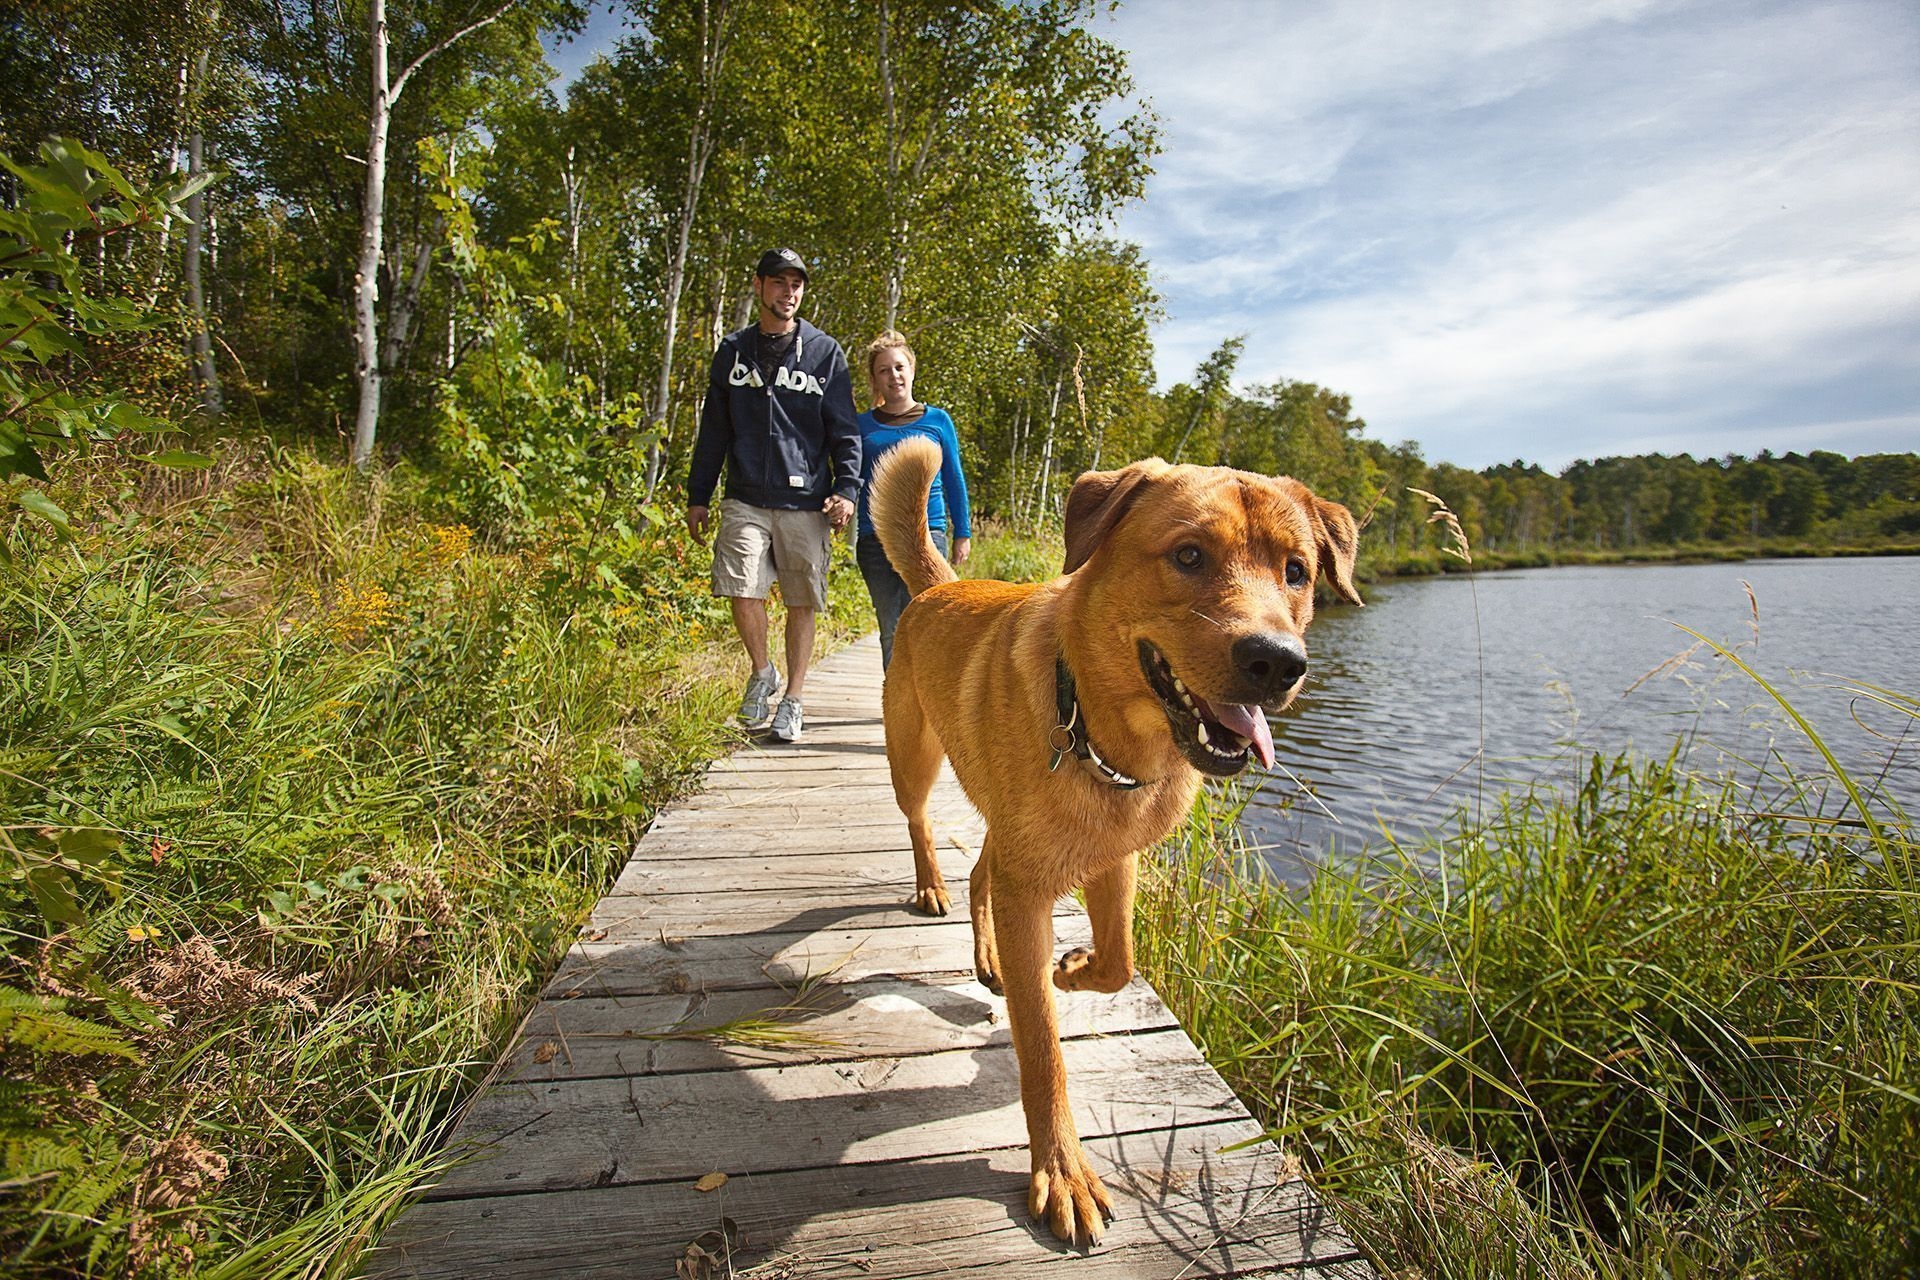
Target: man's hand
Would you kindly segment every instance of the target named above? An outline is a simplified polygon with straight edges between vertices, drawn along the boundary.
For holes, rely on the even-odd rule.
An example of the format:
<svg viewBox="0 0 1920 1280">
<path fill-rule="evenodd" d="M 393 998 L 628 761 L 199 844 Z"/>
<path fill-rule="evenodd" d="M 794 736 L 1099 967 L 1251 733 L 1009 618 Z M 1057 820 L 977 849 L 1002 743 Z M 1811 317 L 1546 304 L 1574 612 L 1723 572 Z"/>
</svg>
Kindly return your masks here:
<svg viewBox="0 0 1920 1280">
<path fill-rule="evenodd" d="M 709 508 L 704 505 L 687 507 L 686 518 L 688 531 L 691 537 L 697 541 L 704 541 L 709 518 Z"/>
<path fill-rule="evenodd" d="M 953 541 L 951 562 L 956 566 L 964 565 L 970 557 L 971 538 L 961 537 Z"/>
<path fill-rule="evenodd" d="M 853 504 L 839 494 L 828 496 L 822 508 L 829 518 L 831 527 L 836 531 L 844 528 L 853 517 L 855 512 Z"/>
</svg>

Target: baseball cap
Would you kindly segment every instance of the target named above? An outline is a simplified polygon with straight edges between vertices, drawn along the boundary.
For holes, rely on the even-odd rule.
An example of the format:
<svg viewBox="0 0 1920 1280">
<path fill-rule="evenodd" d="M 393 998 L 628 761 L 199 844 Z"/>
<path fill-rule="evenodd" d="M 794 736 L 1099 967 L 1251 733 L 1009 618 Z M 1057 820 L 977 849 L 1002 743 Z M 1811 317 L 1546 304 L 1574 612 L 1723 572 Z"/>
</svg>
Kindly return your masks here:
<svg viewBox="0 0 1920 1280">
<path fill-rule="evenodd" d="M 810 279 L 808 269 L 803 259 L 793 250 L 789 248 L 768 249 L 761 257 L 755 269 L 755 274 L 763 277 L 770 276 L 789 270 L 798 270 L 804 279 Z"/>
</svg>

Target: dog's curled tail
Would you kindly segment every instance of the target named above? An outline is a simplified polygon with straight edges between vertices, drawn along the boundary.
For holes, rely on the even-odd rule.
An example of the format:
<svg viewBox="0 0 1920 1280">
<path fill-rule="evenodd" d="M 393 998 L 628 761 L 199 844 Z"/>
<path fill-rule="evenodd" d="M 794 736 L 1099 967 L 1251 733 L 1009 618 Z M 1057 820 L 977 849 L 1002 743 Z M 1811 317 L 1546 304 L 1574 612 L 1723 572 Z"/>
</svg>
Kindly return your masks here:
<svg viewBox="0 0 1920 1280">
<path fill-rule="evenodd" d="M 942 447 L 927 437 L 909 437 L 886 451 L 874 464 L 870 495 L 870 509 L 875 529 L 891 565 L 916 597 L 930 587 L 954 580 L 958 576 L 931 538 L 927 521 L 928 494 L 942 464 Z"/>
</svg>

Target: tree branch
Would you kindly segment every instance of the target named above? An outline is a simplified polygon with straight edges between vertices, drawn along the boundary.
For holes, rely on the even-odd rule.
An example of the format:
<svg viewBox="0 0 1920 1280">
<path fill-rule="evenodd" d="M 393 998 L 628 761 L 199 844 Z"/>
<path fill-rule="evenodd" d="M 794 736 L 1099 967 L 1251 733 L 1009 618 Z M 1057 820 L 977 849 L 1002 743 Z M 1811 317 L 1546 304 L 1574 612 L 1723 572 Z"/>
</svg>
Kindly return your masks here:
<svg viewBox="0 0 1920 1280">
<path fill-rule="evenodd" d="M 491 14 L 453 33 L 415 58 L 392 83 L 388 90 L 388 103 L 397 100 L 409 78 L 426 62 L 466 36 L 493 23 L 505 15 L 520 0 L 505 0 Z"/>
</svg>

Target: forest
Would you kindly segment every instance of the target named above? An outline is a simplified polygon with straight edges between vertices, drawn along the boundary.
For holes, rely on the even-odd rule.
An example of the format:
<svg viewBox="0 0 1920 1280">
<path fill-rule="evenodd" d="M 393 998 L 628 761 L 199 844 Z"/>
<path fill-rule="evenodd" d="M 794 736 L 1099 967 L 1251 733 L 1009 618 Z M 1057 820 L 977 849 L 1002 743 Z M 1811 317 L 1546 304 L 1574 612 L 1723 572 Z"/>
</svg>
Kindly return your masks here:
<svg viewBox="0 0 1920 1280">
<path fill-rule="evenodd" d="M 0 1180 L 0 1271 L 13 1276 L 308 1277 L 359 1275 L 384 1227 L 453 1158 L 441 1141 L 651 817 L 739 739 L 725 728 L 743 665 L 683 520 L 685 471 L 716 341 L 750 319 L 749 271 L 764 248 L 794 246 L 813 268 L 804 314 L 851 350 L 900 328 L 920 351 L 919 393 L 957 421 L 982 530 L 976 570 L 1030 578 L 1056 571 L 1061 504 L 1076 474 L 1149 455 L 1297 475 L 1362 516 L 1364 576 L 1589 560 L 1920 551 L 1920 455 L 1635 456 L 1470 469 L 1428 457 L 1309 370 L 1263 384 L 1241 375 L 1244 335 L 1229 335 L 1178 384 L 1156 384 L 1154 267 L 1115 221 L 1144 192 L 1164 138 L 1119 49 L 1094 33 L 1101 0 L 620 0 L 620 41 L 563 86 L 548 59 L 591 15 L 585 0 L 29 0 L 0 7 Z M 1381 889 L 1331 876 L 1299 900 L 1233 874 L 1232 797 L 1211 797 L 1148 879 L 1140 943 L 1150 975 L 1379 1261 L 1399 1275 L 1899 1275 L 1918 1228 L 1913 1013 L 1920 939 L 1911 828 L 1734 810 L 1671 766 L 1598 761 L 1576 804 L 1540 795 Z M 872 627 L 849 549 L 839 545 L 823 634 L 838 644 Z M 1416 1034 L 1385 1052 L 1368 1009 L 1389 1009 Z M 1660 910 L 1616 912 L 1615 882 Z"/>
</svg>

